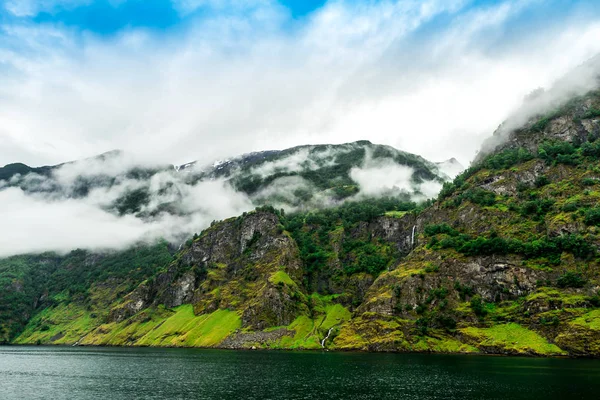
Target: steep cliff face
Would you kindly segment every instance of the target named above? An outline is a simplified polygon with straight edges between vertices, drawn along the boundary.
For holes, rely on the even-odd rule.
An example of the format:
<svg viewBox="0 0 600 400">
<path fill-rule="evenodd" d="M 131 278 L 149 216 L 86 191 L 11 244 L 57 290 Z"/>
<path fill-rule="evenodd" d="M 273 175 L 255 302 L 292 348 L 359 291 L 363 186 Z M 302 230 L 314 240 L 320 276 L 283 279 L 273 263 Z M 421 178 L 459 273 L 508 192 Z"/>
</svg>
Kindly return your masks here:
<svg viewBox="0 0 600 400">
<path fill-rule="evenodd" d="M 123 304 L 112 310 L 108 320 L 112 322 L 123 322 L 146 308 L 163 305 L 167 308 L 174 308 L 186 304 L 193 304 L 196 313 L 209 313 L 221 309 L 231 309 L 240 313 L 243 328 L 259 329 L 291 323 L 299 313 L 306 311 L 305 297 L 299 287 L 302 275 L 302 266 L 295 242 L 284 232 L 276 214 L 265 212 L 254 212 L 241 217 L 227 220 L 208 229 L 185 249 L 178 254 L 178 259 L 163 272 L 143 283 L 125 298 Z"/>
<path fill-rule="evenodd" d="M 189 345 L 186 331 L 170 331 L 148 343 L 148 332 L 138 336 L 139 328 L 131 329 L 142 321 L 156 323 L 151 332 L 159 330 L 173 318 L 181 318 L 178 314 L 181 309 L 189 306 L 187 317 L 210 316 L 224 312 L 237 321 L 226 335 L 218 336 L 212 341 L 199 340 L 192 343 L 223 347 L 242 347 L 261 346 L 318 348 L 326 334 L 350 318 L 350 309 L 360 302 L 375 278 L 367 273 L 343 274 L 340 243 L 344 240 L 370 239 L 388 243 L 399 255 L 409 253 L 413 245 L 411 218 L 379 217 L 370 222 L 359 223 L 347 232 L 340 232 L 339 237 L 331 237 L 335 250 L 325 268 L 310 276 L 304 268 L 298 246 L 282 224 L 286 219 L 271 211 L 257 211 L 216 224 L 204 232 L 177 255 L 176 260 L 165 271 L 142 283 L 109 312 L 106 322 L 81 339 L 80 344 L 119 344 L 127 331 L 125 344 L 134 345 L 158 344 L 163 345 Z M 311 277 L 322 293 L 309 291 Z M 178 310 L 174 317 L 169 310 Z"/>
</svg>

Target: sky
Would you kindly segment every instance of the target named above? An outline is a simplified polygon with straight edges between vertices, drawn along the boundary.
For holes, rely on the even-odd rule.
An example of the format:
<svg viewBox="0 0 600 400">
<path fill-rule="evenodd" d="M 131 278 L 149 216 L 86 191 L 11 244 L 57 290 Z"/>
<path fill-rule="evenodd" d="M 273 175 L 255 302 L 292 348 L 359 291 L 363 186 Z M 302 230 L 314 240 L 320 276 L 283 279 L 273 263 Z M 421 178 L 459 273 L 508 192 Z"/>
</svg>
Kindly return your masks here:
<svg viewBox="0 0 600 400">
<path fill-rule="evenodd" d="M 597 0 L 398 0 L 307 0 L 0 0 L 0 165 L 21 161 L 35 167 L 88 157 L 119 148 L 146 162 L 182 164 L 191 160 L 211 161 L 253 151 L 284 148 L 302 144 L 341 143 L 363 139 L 390 145 L 437 162 L 454 157 L 467 166 L 483 142 L 532 90 L 549 85 L 573 68 L 600 52 L 600 5 Z"/>
</svg>

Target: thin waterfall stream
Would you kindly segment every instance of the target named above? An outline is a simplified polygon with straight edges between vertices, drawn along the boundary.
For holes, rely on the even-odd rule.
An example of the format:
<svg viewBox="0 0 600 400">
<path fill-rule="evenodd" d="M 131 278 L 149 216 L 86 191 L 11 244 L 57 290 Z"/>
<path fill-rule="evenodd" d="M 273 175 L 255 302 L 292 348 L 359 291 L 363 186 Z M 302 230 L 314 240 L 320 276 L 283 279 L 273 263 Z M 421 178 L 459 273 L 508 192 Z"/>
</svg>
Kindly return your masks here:
<svg viewBox="0 0 600 400">
<path fill-rule="evenodd" d="M 325 343 L 328 338 L 329 338 L 331 333 L 333 329 L 333 327 L 331 327 L 328 331 L 328 332 L 325 338 L 321 341 L 321 345 L 324 350 L 325 347 Z"/>
</svg>

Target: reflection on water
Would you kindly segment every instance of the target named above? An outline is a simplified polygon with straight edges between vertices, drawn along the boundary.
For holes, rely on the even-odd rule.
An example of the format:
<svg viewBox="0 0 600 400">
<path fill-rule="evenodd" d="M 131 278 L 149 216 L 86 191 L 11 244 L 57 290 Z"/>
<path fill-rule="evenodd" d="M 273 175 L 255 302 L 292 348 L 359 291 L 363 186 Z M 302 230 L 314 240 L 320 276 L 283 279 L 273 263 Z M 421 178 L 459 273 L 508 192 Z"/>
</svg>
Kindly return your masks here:
<svg viewBox="0 0 600 400">
<path fill-rule="evenodd" d="M 560 399 L 597 399 L 600 392 L 600 361 L 594 360 L 520 358 L 452 355 L 392 354 L 202 350 L 192 349 L 18 347 L 0 347 L 0 399 L 300 399 Z"/>
</svg>

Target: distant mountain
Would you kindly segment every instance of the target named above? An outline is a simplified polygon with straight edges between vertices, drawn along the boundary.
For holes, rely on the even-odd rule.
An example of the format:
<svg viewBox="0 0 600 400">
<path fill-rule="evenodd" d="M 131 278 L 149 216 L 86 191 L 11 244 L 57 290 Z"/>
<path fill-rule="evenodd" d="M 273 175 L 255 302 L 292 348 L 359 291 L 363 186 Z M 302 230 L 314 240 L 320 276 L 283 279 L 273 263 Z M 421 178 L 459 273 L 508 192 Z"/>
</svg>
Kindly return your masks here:
<svg viewBox="0 0 600 400">
<path fill-rule="evenodd" d="M 248 194 L 258 204 L 272 203 L 295 206 L 309 207 L 312 200 L 317 200 L 319 204 L 332 204 L 361 192 L 361 184 L 373 178 L 380 181 L 367 183 L 379 194 L 400 195 L 406 198 L 423 200 L 435 195 L 430 186 L 437 186 L 448 180 L 449 176 L 443 173 L 437 165 L 419 156 L 398 150 L 390 146 L 373 144 L 368 141 L 359 141 L 351 143 L 336 145 L 306 145 L 279 151 L 268 151 L 251 153 L 227 160 L 220 161 L 208 166 L 202 166 L 197 162 L 181 166 L 178 170 L 189 173 L 191 182 L 207 180 L 225 179 L 237 190 Z M 378 175 L 381 170 L 389 173 L 384 180 Z"/>
<path fill-rule="evenodd" d="M 141 218 L 153 218 L 161 213 L 182 214 L 192 212 L 184 204 L 190 191 L 200 183 L 217 181 L 246 196 L 253 205 L 271 204 L 277 207 L 309 209 L 338 204 L 345 199 L 389 195 L 419 201 L 435 196 L 444 182 L 450 179 L 437 165 L 419 156 L 401 151 L 388 146 L 372 144 L 367 140 L 339 145 L 306 145 L 283 150 L 256 152 L 204 165 L 198 161 L 175 167 L 167 165 L 149 167 L 138 165 L 123 152 L 115 151 L 88 159 L 51 166 L 34 168 L 21 164 L 10 164 L 0 169 L 0 188 L 18 187 L 28 194 L 45 195 L 54 198 L 87 198 L 93 193 L 100 193 L 106 201 L 99 200 L 103 209 L 120 215 L 131 214 Z"/>
<path fill-rule="evenodd" d="M 436 163 L 437 166 L 442 173 L 452 178 L 454 178 L 466 169 L 459 161 L 454 158 L 452 158 L 445 161 Z"/>
</svg>

